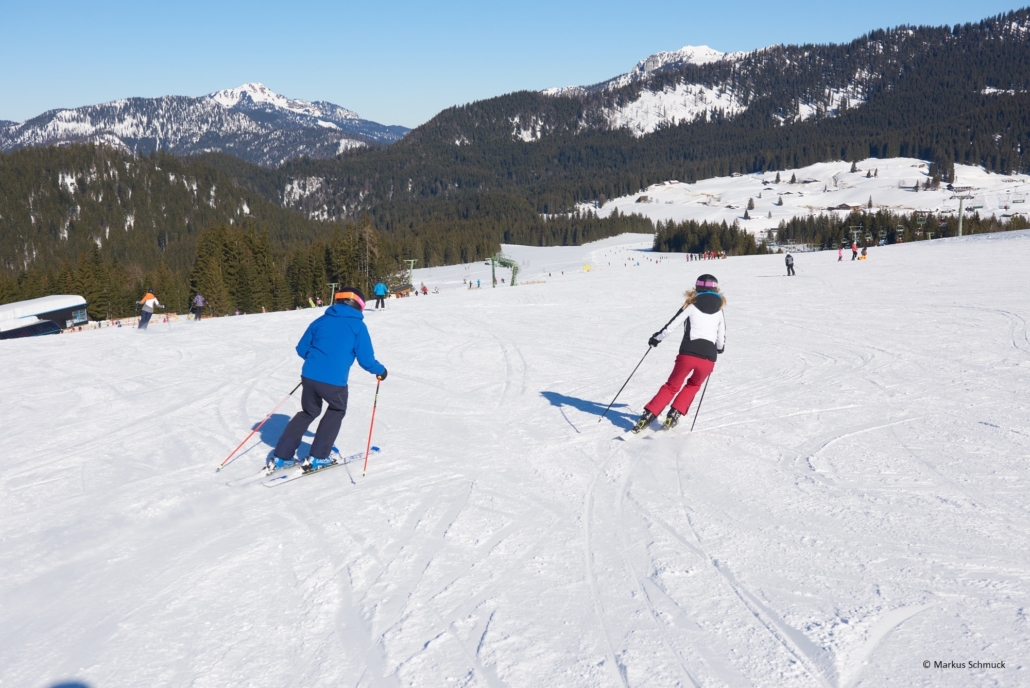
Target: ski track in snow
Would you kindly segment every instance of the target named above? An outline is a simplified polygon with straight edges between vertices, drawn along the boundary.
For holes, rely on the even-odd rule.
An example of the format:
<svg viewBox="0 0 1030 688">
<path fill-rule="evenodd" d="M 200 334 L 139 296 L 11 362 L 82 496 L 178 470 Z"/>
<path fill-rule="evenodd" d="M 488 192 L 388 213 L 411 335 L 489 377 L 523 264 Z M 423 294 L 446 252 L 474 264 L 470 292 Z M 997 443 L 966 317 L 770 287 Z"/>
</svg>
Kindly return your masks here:
<svg viewBox="0 0 1030 688">
<path fill-rule="evenodd" d="M 869 261 L 837 263 L 835 252 L 799 254 L 795 279 L 784 277 L 782 256 L 758 256 L 701 264 L 642 251 L 639 235 L 556 249 L 505 247 L 523 265 L 520 288 L 465 290 L 461 277 L 490 281 L 484 264 L 416 271 L 416 277 L 443 294 L 402 300 L 366 317 L 379 357 L 392 371 L 381 389 L 368 476 L 355 464 L 274 490 L 225 483 L 254 474 L 299 402 L 298 392 L 220 474 L 213 469 L 298 381 L 294 343 L 317 312 L 304 311 L 153 325 L 145 334 L 126 329 L 0 343 L 0 517 L 0 685 L 47 687 L 72 678 L 93 686 L 536 686 L 1009 686 L 1023 684 L 1030 639 L 1030 489 L 1028 286 L 1030 231 L 871 249 Z M 696 402 L 682 427 L 627 443 L 618 440 L 669 373 L 676 343 L 652 351 L 603 421 L 597 419 L 699 272 L 716 273 L 728 296 L 728 337 L 692 433 Z M 364 448 L 376 382 L 355 366 L 348 413 L 337 445 L 345 456 Z M 923 670 L 923 660 L 1006 661 L 1006 670 Z"/>
</svg>

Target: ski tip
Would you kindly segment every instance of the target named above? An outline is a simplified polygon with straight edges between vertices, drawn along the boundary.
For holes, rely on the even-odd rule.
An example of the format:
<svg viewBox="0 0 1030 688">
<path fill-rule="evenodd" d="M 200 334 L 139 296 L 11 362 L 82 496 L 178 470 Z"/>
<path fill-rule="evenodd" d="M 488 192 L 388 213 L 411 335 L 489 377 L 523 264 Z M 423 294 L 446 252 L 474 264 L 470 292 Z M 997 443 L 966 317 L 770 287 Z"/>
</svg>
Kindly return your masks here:
<svg viewBox="0 0 1030 688">
<path fill-rule="evenodd" d="M 377 446 L 373 446 L 372 445 L 371 450 L 377 452 L 381 451 L 379 447 Z"/>
</svg>

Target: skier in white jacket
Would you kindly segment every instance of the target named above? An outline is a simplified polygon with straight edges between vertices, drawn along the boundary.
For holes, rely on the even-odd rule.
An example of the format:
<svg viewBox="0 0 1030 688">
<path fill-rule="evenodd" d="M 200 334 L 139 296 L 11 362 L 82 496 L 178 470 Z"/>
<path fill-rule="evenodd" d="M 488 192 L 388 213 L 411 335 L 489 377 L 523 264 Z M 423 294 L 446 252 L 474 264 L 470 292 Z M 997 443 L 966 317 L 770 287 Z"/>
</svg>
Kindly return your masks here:
<svg viewBox="0 0 1030 688">
<path fill-rule="evenodd" d="M 651 401 L 645 405 L 645 410 L 633 428 L 633 433 L 638 433 L 652 423 L 672 400 L 672 405 L 663 424 L 663 428 L 670 429 L 676 426 L 680 417 L 687 412 L 698 390 L 713 370 L 718 354 L 724 351 L 726 326 L 723 311 L 726 299 L 719 290 L 717 278 L 708 274 L 702 274 L 697 280 L 694 290 L 686 292 L 686 302 L 680 314 L 661 331 L 654 334 L 648 342 L 651 347 L 657 346 L 679 322 L 683 322 L 684 333 L 672 373 Z"/>
<path fill-rule="evenodd" d="M 152 317 L 155 307 L 164 308 L 158 301 L 152 290 L 147 290 L 147 293 L 136 303 L 142 306 L 141 318 L 138 327 L 141 330 L 146 330 L 150 319 Z"/>
</svg>

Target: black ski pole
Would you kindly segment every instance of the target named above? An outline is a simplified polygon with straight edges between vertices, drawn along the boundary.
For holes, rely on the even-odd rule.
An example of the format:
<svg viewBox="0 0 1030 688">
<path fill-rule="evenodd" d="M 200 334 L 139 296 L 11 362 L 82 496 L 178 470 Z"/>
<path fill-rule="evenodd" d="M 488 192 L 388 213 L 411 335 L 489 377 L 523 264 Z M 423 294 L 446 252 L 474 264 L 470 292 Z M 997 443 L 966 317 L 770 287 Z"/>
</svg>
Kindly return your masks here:
<svg viewBox="0 0 1030 688">
<path fill-rule="evenodd" d="M 649 346 L 644 355 L 638 363 L 622 386 L 597 422 L 601 422 L 616 400 L 642 363 L 644 359 L 649 354 L 653 347 Z"/>
<path fill-rule="evenodd" d="M 652 348 L 650 345 L 648 349 L 645 353 L 623 385 L 617 393 L 600 418 L 598 422 L 601 422 L 616 400 L 642 363 Z M 682 306 L 677 312 L 666 324 L 659 332 L 663 331 L 682 313 L 686 306 Z"/>
<path fill-rule="evenodd" d="M 710 375 L 706 380 L 698 406 L 695 413 L 695 417 L 692 423 L 690 432 L 692 432 L 696 423 L 697 418 L 707 387 L 707 385 L 710 379 Z"/>
</svg>

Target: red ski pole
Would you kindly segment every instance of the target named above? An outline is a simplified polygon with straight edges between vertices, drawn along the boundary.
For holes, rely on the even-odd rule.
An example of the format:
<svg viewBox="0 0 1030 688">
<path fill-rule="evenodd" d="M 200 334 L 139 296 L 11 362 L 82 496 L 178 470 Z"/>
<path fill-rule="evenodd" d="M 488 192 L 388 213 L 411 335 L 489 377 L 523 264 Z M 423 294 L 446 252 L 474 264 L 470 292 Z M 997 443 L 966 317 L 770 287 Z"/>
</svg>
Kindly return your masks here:
<svg viewBox="0 0 1030 688">
<path fill-rule="evenodd" d="M 232 458 L 236 453 L 272 416 L 292 395 L 302 385 L 302 381 L 281 401 L 277 404 L 261 423 L 254 428 L 247 436 L 216 469 L 218 473 Z"/>
<path fill-rule="evenodd" d="M 369 434 L 362 474 L 363 478 L 366 473 L 372 436 L 379 389 L 381 382 L 381 378 L 377 376 L 377 383 L 371 419 Z"/>
</svg>

